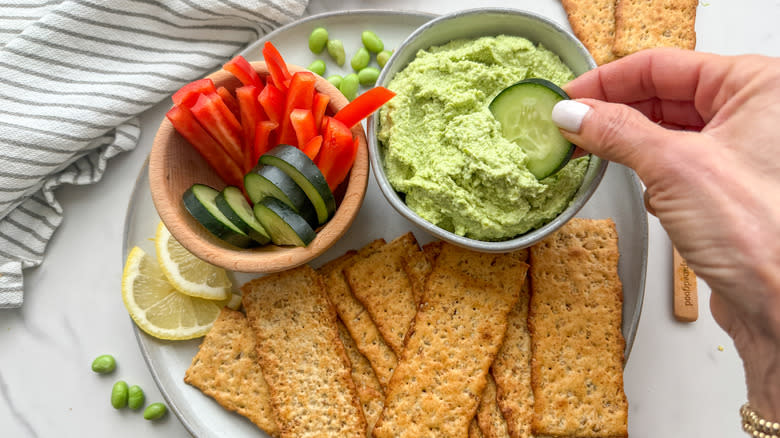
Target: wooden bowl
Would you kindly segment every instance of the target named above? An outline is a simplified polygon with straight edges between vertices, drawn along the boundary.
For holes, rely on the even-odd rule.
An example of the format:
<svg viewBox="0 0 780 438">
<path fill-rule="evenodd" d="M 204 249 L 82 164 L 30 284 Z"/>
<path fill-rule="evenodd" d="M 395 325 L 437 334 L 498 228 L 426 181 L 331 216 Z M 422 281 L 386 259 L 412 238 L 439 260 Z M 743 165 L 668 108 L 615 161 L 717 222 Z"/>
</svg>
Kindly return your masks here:
<svg viewBox="0 0 780 438">
<path fill-rule="evenodd" d="M 160 218 L 176 240 L 192 253 L 203 260 L 231 271 L 258 273 L 271 273 L 293 268 L 308 262 L 322 254 L 345 234 L 357 215 L 364 198 L 368 181 L 369 165 L 366 139 L 363 127 L 359 124 L 352 128 L 353 135 L 359 139 L 358 152 L 350 174 L 336 191 L 337 209 L 333 217 L 324 225 L 317 229 L 317 237 L 307 247 L 284 247 L 271 244 L 257 248 L 243 249 L 231 245 L 214 236 L 195 220 L 183 206 L 182 194 L 194 183 L 202 183 L 220 190 L 226 185 L 192 146 L 175 131 L 167 117 L 162 122 L 155 137 L 149 160 L 149 176 L 152 199 Z M 323 78 L 316 76 L 316 90 L 330 96 L 328 113 L 333 114 L 349 102 L 339 90 Z M 217 87 L 225 85 L 230 91 L 242 85 L 231 73 L 221 70 L 209 75 Z M 263 79 L 269 75 L 265 62 L 252 62 L 253 67 Z M 290 72 L 305 71 L 300 67 L 288 65 Z"/>
</svg>

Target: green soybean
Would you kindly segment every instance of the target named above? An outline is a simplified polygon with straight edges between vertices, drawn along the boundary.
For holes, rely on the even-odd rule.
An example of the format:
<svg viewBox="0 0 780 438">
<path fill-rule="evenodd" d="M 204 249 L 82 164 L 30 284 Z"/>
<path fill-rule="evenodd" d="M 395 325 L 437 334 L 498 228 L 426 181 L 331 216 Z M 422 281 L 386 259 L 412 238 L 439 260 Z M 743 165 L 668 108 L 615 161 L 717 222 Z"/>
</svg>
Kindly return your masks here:
<svg viewBox="0 0 780 438">
<path fill-rule="evenodd" d="M 368 51 L 375 53 L 379 53 L 384 49 L 384 45 L 382 41 L 374 32 L 370 31 L 363 31 L 361 35 L 361 39 L 363 44 Z"/>
<path fill-rule="evenodd" d="M 150 405 L 144 410 L 143 415 L 144 419 L 149 420 L 156 420 L 162 418 L 166 414 L 167 410 L 166 406 L 162 403 L 157 402 Z"/>
<path fill-rule="evenodd" d="M 309 70 L 321 76 L 325 73 L 326 69 L 326 65 L 324 61 L 322 60 L 315 60 L 308 66 L 308 70 Z"/>
<path fill-rule="evenodd" d="M 343 44 L 342 40 L 327 40 L 327 49 L 328 53 L 331 57 L 339 66 L 343 66 L 346 59 L 346 55 Z"/>
<path fill-rule="evenodd" d="M 120 409 L 125 407 L 128 403 L 128 386 L 126 382 L 121 380 L 116 382 L 113 386 L 111 394 L 111 402 L 112 406 L 116 409 Z"/>
<path fill-rule="evenodd" d="M 370 86 L 374 85 L 380 73 L 378 69 L 373 67 L 366 67 L 358 72 L 359 83 L 364 86 Z"/>
<path fill-rule="evenodd" d="M 350 101 L 354 99 L 357 95 L 359 87 L 359 79 L 358 74 L 352 73 L 343 77 L 342 81 L 339 87 L 339 89 L 346 98 Z"/>
<path fill-rule="evenodd" d="M 321 27 L 317 27 L 310 34 L 308 43 L 310 49 L 313 53 L 318 54 L 322 52 L 326 45 L 328 41 L 328 32 L 325 28 Z"/>
<path fill-rule="evenodd" d="M 91 367 L 92 371 L 97 373 L 104 374 L 109 373 L 115 370 L 116 366 L 116 362 L 113 356 L 106 354 L 96 357 L 92 363 Z"/>
<path fill-rule="evenodd" d="M 327 81 L 337 88 L 339 88 L 341 84 L 343 79 L 342 76 L 338 75 L 332 75 L 327 78 Z"/>
<path fill-rule="evenodd" d="M 357 72 L 368 66 L 370 59 L 371 55 L 365 48 L 361 47 L 358 50 L 352 58 L 351 63 L 352 68 Z"/>
<path fill-rule="evenodd" d="M 142 389 L 137 385 L 133 385 L 128 388 L 128 407 L 133 410 L 140 409 L 143 405 L 145 401 L 145 395 Z"/>
<path fill-rule="evenodd" d="M 384 67 L 387 62 L 392 55 L 391 51 L 384 50 L 379 53 L 376 55 L 377 62 L 380 67 Z"/>
</svg>

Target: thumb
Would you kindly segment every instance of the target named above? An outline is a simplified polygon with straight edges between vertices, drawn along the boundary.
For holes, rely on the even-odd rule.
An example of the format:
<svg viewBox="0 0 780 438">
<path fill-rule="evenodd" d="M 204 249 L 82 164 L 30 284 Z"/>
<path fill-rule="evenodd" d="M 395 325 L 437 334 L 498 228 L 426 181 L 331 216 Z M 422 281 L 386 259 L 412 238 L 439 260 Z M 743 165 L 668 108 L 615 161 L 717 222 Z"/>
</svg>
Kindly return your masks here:
<svg viewBox="0 0 780 438">
<path fill-rule="evenodd" d="M 672 134 L 664 128 L 655 124 L 638 111 L 626 105 L 610 103 L 591 99 L 581 99 L 579 100 L 564 100 L 556 104 L 552 113 L 552 120 L 560 129 L 563 136 L 579 147 L 604 159 L 622 164 L 635 169 L 648 162 L 651 154 L 656 153 L 658 148 L 664 145 Z"/>
</svg>

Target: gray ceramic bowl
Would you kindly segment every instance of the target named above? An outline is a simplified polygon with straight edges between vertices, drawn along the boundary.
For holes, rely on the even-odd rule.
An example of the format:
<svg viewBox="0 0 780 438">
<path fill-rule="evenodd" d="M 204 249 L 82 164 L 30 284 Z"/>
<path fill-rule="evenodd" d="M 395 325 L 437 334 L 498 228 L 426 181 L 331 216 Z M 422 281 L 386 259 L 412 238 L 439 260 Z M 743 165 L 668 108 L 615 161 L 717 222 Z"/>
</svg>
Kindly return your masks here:
<svg viewBox="0 0 780 438">
<path fill-rule="evenodd" d="M 455 39 L 468 39 L 503 34 L 521 36 L 541 45 L 559 55 L 563 62 L 578 76 L 597 66 L 584 46 L 569 32 L 550 20 L 538 15 L 518 10 L 482 8 L 462 11 L 437 18 L 420 27 L 397 48 L 378 78 L 377 85 L 386 86 L 395 75 L 414 59 L 418 50 L 444 44 Z M 582 184 L 569 206 L 554 219 L 541 227 L 509 240 L 494 242 L 476 240 L 455 234 L 426 221 L 409 208 L 387 180 L 383 165 L 383 150 L 377 139 L 379 117 L 375 115 L 368 119 L 368 142 L 370 159 L 377 182 L 384 196 L 399 213 L 418 226 L 443 240 L 463 247 L 485 252 L 504 252 L 531 246 L 563 225 L 576 214 L 592 195 L 600 182 L 608 162 L 592 156 Z"/>
</svg>

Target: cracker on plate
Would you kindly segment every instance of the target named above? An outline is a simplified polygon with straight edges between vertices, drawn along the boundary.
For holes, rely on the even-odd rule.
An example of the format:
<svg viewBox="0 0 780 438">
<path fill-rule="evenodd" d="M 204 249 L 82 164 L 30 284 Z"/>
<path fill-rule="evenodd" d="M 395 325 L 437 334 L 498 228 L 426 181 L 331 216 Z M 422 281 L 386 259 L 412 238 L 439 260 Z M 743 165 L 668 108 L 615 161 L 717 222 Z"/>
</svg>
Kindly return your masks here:
<svg viewBox="0 0 780 438">
<path fill-rule="evenodd" d="M 381 412 L 383 406 L 384 396 L 383 389 L 368 360 L 359 352 L 355 343 L 343 323 L 339 320 L 339 335 L 341 339 L 351 363 L 352 377 L 355 383 L 358 395 L 362 404 L 367 426 L 368 436 L 371 436 L 370 432 L 373 428 Z"/>
<path fill-rule="evenodd" d="M 575 218 L 551 235 L 531 248 L 531 298 L 528 323 L 532 345 L 531 380 L 534 397 L 533 433 L 538 436 L 627 437 L 628 406 L 623 387 L 623 355 L 625 343 L 621 330 L 622 287 L 618 274 L 618 243 L 615 225 L 611 219 L 597 220 Z"/>
<path fill-rule="evenodd" d="M 269 275 L 250 281 L 241 287 L 247 317 L 256 337 L 259 362 L 269 387 L 274 413 L 282 438 L 308 436 L 365 437 L 367 430 L 364 414 L 351 373 L 351 365 L 339 336 L 336 312 L 325 293 L 320 275 L 306 264 L 294 269 Z"/>
<path fill-rule="evenodd" d="M 612 49 L 616 56 L 625 56 L 644 49 L 663 47 L 674 47 L 693 50 L 696 44 L 695 19 L 699 0 L 619 0 L 615 7 L 615 36 Z"/>
<path fill-rule="evenodd" d="M 601 65 L 616 59 L 613 49 L 615 34 L 615 0 L 560 0 L 567 14 L 568 20 L 574 33 L 590 52 L 597 64 Z"/>
</svg>

